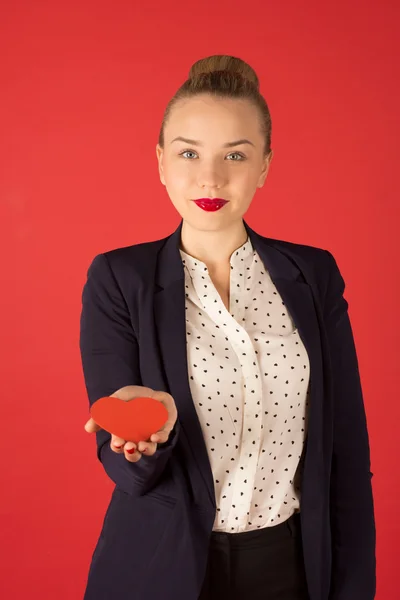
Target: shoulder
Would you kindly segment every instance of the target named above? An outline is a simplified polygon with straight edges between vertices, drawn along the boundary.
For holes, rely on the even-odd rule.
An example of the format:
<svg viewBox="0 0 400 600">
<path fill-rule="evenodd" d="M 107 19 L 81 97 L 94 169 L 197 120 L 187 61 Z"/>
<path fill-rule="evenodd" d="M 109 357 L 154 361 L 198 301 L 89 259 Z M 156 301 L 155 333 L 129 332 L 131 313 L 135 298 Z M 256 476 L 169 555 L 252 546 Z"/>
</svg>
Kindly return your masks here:
<svg viewBox="0 0 400 600">
<path fill-rule="evenodd" d="M 286 240 L 267 237 L 261 236 L 267 244 L 274 246 L 275 248 L 284 252 L 288 252 L 292 254 L 295 254 L 302 258 L 312 262 L 321 258 L 327 252 L 324 248 L 307 244 L 296 243 Z"/>
<path fill-rule="evenodd" d="M 267 245 L 271 246 L 293 260 L 308 272 L 312 279 L 317 282 L 330 277 L 331 271 L 337 267 L 336 259 L 330 250 L 317 246 L 292 242 L 287 240 L 270 238 L 261 236 Z"/>
<path fill-rule="evenodd" d="M 105 250 L 94 257 L 89 268 L 99 270 L 110 272 L 119 281 L 135 276 L 137 279 L 147 275 L 156 267 L 157 257 L 160 249 L 167 238 L 163 238 L 158 240 L 137 243 L 132 245 Z"/>
<path fill-rule="evenodd" d="M 291 242 L 287 240 L 268 238 L 264 238 L 265 243 L 282 253 L 298 267 L 302 273 L 307 283 L 312 285 L 317 293 L 323 307 L 330 306 L 332 302 L 335 303 L 342 298 L 346 285 L 334 255 L 330 250 L 322 247 L 305 244 Z"/>
</svg>

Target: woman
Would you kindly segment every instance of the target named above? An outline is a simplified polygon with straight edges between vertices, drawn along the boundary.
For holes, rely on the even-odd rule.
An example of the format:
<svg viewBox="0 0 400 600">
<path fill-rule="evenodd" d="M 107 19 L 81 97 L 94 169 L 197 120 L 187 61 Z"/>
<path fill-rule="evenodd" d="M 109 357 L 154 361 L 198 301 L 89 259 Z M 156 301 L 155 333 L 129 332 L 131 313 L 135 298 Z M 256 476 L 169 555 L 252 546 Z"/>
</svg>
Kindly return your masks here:
<svg viewBox="0 0 400 600">
<path fill-rule="evenodd" d="M 88 432 L 96 431 L 98 457 L 115 486 L 91 564 L 84 600 L 146 599 L 165 600 L 257 599 L 370 600 L 375 596 L 375 532 L 368 435 L 355 347 L 343 292 L 345 284 L 332 254 L 321 248 L 268 238 L 256 233 L 243 219 L 257 188 L 263 187 L 272 159 L 270 114 L 252 67 L 232 56 L 212 56 L 195 62 L 188 77 L 166 109 L 157 150 L 160 179 L 182 219 L 176 231 L 164 239 L 120 248 L 97 255 L 90 266 L 83 292 L 80 346 L 89 404 L 108 394 L 125 400 L 149 394 L 166 404 L 170 417 L 162 430 L 136 445 L 104 432 L 90 418 L 85 427 Z"/>
</svg>

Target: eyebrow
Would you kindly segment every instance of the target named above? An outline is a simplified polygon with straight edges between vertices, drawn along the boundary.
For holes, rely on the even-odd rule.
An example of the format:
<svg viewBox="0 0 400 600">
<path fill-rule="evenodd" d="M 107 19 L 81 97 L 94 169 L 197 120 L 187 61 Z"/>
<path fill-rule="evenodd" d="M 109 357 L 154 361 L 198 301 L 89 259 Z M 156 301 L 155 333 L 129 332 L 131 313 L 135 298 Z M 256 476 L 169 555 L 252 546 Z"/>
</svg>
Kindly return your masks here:
<svg viewBox="0 0 400 600">
<path fill-rule="evenodd" d="M 180 136 L 175 138 L 174 138 L 171 143 L 171 144 L 176 141 L 181 141 L 191 145 L 203 146 L 204 144 L 202 142 L 186 138 Z M 241 139 L 236 141 L 230 142 L 223 144 L 223 147 L 233 147 L 238 145 L 247 144 L 254 146 L 254 145 L 250 140 L 246 139 Z"/>
</svg>

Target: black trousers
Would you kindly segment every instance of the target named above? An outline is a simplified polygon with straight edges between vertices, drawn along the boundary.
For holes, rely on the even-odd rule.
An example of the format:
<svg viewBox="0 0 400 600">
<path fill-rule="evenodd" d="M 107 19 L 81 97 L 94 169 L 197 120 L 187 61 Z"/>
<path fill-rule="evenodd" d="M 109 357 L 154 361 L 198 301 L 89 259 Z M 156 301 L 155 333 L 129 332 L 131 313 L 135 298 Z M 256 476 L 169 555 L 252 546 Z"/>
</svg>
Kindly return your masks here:
<svg viewBox="0 0 400 600">
<path fill-rule="evenodd" d="M 258 600 L 309 600 L 305 574 L 301 538 L 300 513 L 294 513 L 288 520 L 275 526 L 239 533 L 212 532 L 210 543 L 207 568 L 199 600 L 241 600 L 245 599 Z"/>
</svg>

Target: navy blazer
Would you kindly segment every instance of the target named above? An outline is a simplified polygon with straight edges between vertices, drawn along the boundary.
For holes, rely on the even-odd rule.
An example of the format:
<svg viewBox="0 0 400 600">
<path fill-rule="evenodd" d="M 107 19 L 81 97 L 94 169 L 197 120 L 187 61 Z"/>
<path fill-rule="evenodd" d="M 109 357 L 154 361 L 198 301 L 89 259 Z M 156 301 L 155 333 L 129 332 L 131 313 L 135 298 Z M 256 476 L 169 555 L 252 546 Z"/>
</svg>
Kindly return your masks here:
<svg viewBox="0 0 400 600">
<path fill-rule="evenodd" d="M 90 404 L 124 386 L 135 384 L 169 392 L 176 402 L 178 419 L 168 441 L 151 456 L 144 456 L 135 464 L 110 449 L 110 434 L 102 430 L 96 433 L 97 454 L 107 474 L 115 484 L 90 566 L 84 600 L 197 600 L 205 577 L 209 542 L 216 511 L 213 477 L 206 447 L 189 387 L 185 327 L 185 278 L 179 250 L 182 222 L 174 232 L 165 238 L 116 249 L 96 255 L 89 267 L 83 291 L 80 327 L 80 349 L 85 382 Z M 257 233 L 243 221 L 253 246 L 258 252 L 298 329 L 310 359 L 310 407 L 302 473 L 301 502 L 302 543 L 310 600 L 372 600 L 375 596 L 375 525 L 367 425 L 356 352 L 348 311 L 348 304 L 343 295 L 345 284 L 333 255 L 325 249 L 265 237 Z"/>
</svg>

